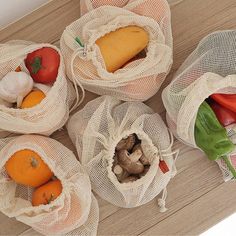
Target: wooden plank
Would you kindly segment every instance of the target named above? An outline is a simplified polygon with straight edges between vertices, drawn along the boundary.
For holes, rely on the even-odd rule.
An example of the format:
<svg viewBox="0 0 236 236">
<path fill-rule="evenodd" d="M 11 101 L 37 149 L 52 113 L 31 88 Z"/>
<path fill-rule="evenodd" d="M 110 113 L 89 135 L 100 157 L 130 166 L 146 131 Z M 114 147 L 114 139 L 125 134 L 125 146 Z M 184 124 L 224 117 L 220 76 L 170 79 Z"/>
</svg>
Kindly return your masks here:
<svg viewBox="0 0 236 236">
<path fill-rule="evenodd" d="M 30 14 L 24 17 L 20 20 L 12 24 L 5 28 L 0 31 L 0 42 L 5 42 L 9 40 L 18 39 L 33 41 L 38 42 L 53 42 L 58 40 L 66 26 L 78 18 L 80 10 L 79 5 L 80 0 L 53 0 L 39 8 Z"/>
<path fill-rule="evenodd" d="M 166 219 L 158 224 L 152 227 L 140 235 L 156 235 L 158 231 L 158 235 L 198 235 L 212 226 L 220 222 L 224 218 L 236 212 L 236 182 L 229 182 L 220 185 L 216 188 L 208 192 L 200 198 L 197 199 Z M 229 235 L 233 235 L 233 232 L 227 232 L 227 228 L 226 231 Z"/>
<path fill-rule="evenodd" d="M 2 213 L 0 211 L 0 235 L 15 235 L 19 234 L 23 232 L 29 228 L 30 227 L 26 225 L 18 221 L 17 221 L 13 218 L 9 218 Z"/>
</svg>

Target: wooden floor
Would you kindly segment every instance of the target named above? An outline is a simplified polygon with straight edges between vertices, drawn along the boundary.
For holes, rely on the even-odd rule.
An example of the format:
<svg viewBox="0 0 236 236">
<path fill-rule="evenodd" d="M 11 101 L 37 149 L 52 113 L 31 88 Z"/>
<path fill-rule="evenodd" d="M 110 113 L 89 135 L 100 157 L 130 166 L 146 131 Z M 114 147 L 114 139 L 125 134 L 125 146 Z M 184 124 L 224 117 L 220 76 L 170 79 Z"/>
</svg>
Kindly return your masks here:
<svg viewBox="0 0 236 236">
<path fill-rule="evenodd" d="M 176 177 L 171 181 L 168 187 L 167 207 L 170 209 L 164 213 L 159 213 L 156 200 L 154 200 L 143 206 L 133 209 L 123 209 L 112 205 L 103 200 L 98 197 L 100 209 L 100 217 L 98 231 L 98 235 L 197 235 L 209 228 L 236 211 L 236 183 L 224 183 L 220 172 L 216 164 L 208 160 L 201 152 L 192 149 L 176 141 L 174 147 L 180 149 L 180 155 L 177 163 L 178 173 Z M 196 46 L 201 38 L 216 30 L 231 29 L 235 28 L 236 22 L 236 0 L 170 0 L 172 16 L 172 23 L 174 42 L 174 64 L 172 70 L 163 87 L 171 80 L 173 74 L 185 59 Z M 50 42 L 58 45 L 58 41 L 62 32 L 66 25 L 78 18 L 79 14 L 79 0 L 54 0 L 44 6 L 13 24 L 0 31 L 0 42 L 5 42 L 11 39 L 24 39 L 39 42 Z M 14 220 L 6 217 L 0 213 L 0 235 L 40 235 L 27 226 Z M 145 103 L 164 116 L 164 108 L 160 98 L 161 91 Z M 63 130 L 52 135 L 52 137 L 60 141 L 65 145 L 74 151 L 74 148 L 69 139 L 65 130 Z M 90 100 L 97 96 L 87 92 L 86 101 Z"/>
</svg>

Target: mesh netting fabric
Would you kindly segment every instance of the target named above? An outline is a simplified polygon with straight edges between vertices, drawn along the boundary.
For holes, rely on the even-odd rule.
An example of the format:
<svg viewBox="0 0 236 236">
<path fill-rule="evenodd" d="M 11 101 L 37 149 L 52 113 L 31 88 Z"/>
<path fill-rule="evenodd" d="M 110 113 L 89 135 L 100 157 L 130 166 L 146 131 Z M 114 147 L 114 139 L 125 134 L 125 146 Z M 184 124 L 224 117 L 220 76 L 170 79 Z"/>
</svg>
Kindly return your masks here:
<svg viewBox="0 0 236 236">
<path fill-rule="evenodd" d="M 98 204 L 91 192 L 91 186 L 89 178 L 86 172 L 76 159 L 72 151 L 68 149 L 60 143 L 55 140 L 46 137 L 35 135 L 24 135 L 16 138 L 0 139 L 0 206 L 0 211 L 9 217 L 14 217 L 18 220 L 30 226 L 37 231 L 45 235 L 56 235 L 60 234 L 71 235 L 96 235 L 98 220 Z M 31 202 L 33 189 L 32 188 L 17 184 L 9 178 L 4 167 L 7 160 L 18 150 L 29 149 L 35 151 L 50 168 L 58 179 L 61 181 L 63 187 L 62 194 L 53 201 L 47 205 L 32 206 Z"/>
<path fill-rule="evenodd" d="M 60 43 L 66 66 L 66 71 L 69 78 L 80 86 L 82 84 L 85 89 L 101 95 L 111 95 L 125 101 L 130 101 L 134 100 L 141 101 L 147 100 L 157 92 L 169 71 L 172 64 L 172 37 L 169 5 L 166 0 L 159 0 L 155 1 L 147 0 L 92 1 L 88 0 L 81 0 L 81 17 L 66 28 L 62 35 Z M 95 43 L 97 39 L 112 31 L 128 25 L 136 25 L 144 28 L 149 33 L 149 43 L 146 50 L 146 57 L 131 62 L 122 68 L 110 74 L 106 69 L 99 47 Z M 86 47 L 81 47 L 74 39 L 78 36 Z"/>
<path fill-rule="evenodd" d="M 159 194 L 167 185 L 176 172 L 173 154 L 171 150 L 172 146 L 168 130 L 161 118 L 158 114 L 153 112 L 148 106 L 140 102 L 127 102 L 123 103 L 118 99 L 107 96 L 102 96 L 88 103 L 83 109 L 72 116 L 69 121 L 67 126 L 69 135 L 77 149 L 82 165 L 86 167 L 90 177 L 92 185 L 92 189 L 102 198 L 117 206 L 131 208 L 147 203 Z M 118 142 L 123 138 L 135 132 L 141 141 L 142 148 L 144 153 L 149 159 L 151 165 L 149 170 L 145 176 L 131 183 L 120 183 L 113 172 L 112 167 L 114 159 L 115 148 Z M 168 173 L 163 174 L 159 167 L 160 158 L 163 158 L 169 169 Z"/>
<path fill-rule="evenodd" d="M 176 73 L 171 83 L 164 89 L 162 94 L 163 102 L 167 112 L 167 118 L 168 124 L 171 130 L 176 136 L 180 140 L 187 144 L 197 148 L 194 137 L 194 129 L 196 117 L 199 107 L 204 100 L 214 93 L 232 94 L 236 94 L 236 31 L 232 30 L 224 31 L 215 32 L 202 39 L 197 47 L 185 61 Z M 224 179 L 228 180 L 231 174 L 224 164 L 220 165 L 220 166 L 224 174 Z M 216 163 L 223 163 L 223 159 Z"/>
<path fill-rule="evenodd" d="M 13 71 L 20 65 L 22 71 L 29 73 L 24 63 L 24 59 L 26 58 L 27 54 L 43 47 L 50 47 L 56 50 L 60 55 L 60 63 L 57 78 L 52 87 L 47 91 L 46 96 L 41 103 L 31 108 L 21 109 L 9 108 L 0 104 L 0 131 L 3 130 L 18 133 L 25 133 L 23 134 L 35 133 L 49 135 L 63 126 L 69 117 L 69 109 L 75 98 L 75 94 L 74 89 L 70 81 L 67 80 L 65 73 L 64 62 L 59 49 L 52 45 L 48 44 L 35 44 L 31 42 L 19 41 L 11 41 L 5 44 L 0 44 L 0 79 L 4 77 L 8 72 Z"/>
</svg>

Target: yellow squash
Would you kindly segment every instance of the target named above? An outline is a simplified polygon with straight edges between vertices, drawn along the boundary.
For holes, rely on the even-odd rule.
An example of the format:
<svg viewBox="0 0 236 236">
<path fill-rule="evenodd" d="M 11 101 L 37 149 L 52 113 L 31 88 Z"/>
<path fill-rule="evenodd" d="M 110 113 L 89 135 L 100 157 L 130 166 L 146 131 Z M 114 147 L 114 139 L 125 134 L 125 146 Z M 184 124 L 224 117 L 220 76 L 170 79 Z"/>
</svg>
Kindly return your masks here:
<svg viewBox="0 0 236 236">
<path fill-rule="evenodd" d="M 98 39 L 96 43 L 100 49 L 102 55 L 108 72 L 113 72 L 117 70 L 142 51 L 147 46 L 149 39 L 148 33 L 142 28 L 137 26 L 128 26 L 126 27 L 117 29 L 117 30 L 109 33 Z"/>
</svg>

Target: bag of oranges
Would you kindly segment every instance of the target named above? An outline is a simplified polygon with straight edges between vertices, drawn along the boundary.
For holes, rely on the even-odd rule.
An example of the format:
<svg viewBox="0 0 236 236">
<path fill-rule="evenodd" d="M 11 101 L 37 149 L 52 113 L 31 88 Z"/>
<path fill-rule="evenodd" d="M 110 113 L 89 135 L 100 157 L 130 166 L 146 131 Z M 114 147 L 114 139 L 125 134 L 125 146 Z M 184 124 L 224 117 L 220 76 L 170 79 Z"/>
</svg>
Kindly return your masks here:
<svg viewBox="0 0 236 236">
<path fill-rule="evenodd" d="M 75 99 L 75 92 L 71 82 L 68 81 L 65 74 L 64 62 L 59 49 L 52 45 L 48 44 L 33 44 L 32 42 L 18 41 L 11 41 L 4 44 L 0 44 L 0 130 L 23 134 L 36 133 L 49 135 L 64 125 L 69 116 L 69 110 Z"/>
<path fill-rule="evenodd" d="M 61 38 L 60 45 L 65 60 L 67 76 L 79 85 L 82 84 L 85 89 L 100 95 L 110 95 L 125 101 L 129 101 L 133 100 L 144 101 L 151 97 L 157 92 L 169 71 L 172 64 L 172 37 L 169 5 L 166 0 L 121 0 L 117 1 L 111 0 L 106 1 L 94 0 L 83 0 L 81 3 L 81 17 L 66 28 Z"/>
<path fill-rule="evenodd" d="M 76 159 L 72 152 L 60 143 L 52 139 L 46 137 L 35 135 L 24 135 L 16 138 L 0 139 L 0 211 L 9 217 L 14 217 L 18 220 L 30 226 L 35 230 L 45 235 L 96 235 L 98 220 L 98 205 L 96 200 L 91 192 L 91 187 L 89 177 Z"/>
<path fill-rule="evenodd" d="M 129 208 L 139 206 L 150 201 L 163 191 L 163 197 L 158 200 L 161 211 L 165 211 L 166 187 L 170 180 L 176 173 L 175 162 L 175 155 L 178 152 L 172 152 L 172 148 L 173 140 L 170 136 L 166 126 L 159 115 L 155 113 L 147 106 L 140 102 L 127 102 L 123 103 L 119 100 L 108 96 L 102 96 L 88 103 L 83 109 L 72 116 L 69 121 L 67 126 L 69 135 L 76 147 L 82 165 L 86 167 L 90 177 L 92 185 L 92 189 L 102 198 L 117 206 Z"/>
</svg>

